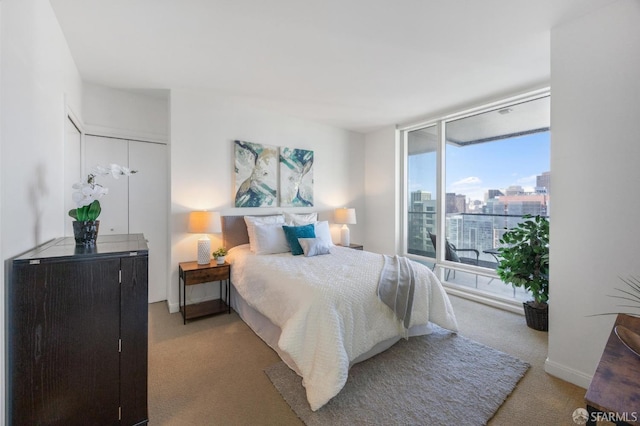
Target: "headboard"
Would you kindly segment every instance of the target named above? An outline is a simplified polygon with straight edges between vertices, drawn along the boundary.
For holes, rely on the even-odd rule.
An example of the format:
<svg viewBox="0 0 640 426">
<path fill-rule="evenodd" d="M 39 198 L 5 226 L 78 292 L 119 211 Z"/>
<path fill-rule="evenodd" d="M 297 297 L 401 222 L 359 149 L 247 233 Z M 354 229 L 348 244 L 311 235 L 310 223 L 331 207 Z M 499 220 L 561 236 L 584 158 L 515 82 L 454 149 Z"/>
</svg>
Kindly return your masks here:
<svg viewBox="0 0 640 426">
<path fill-rule="evenodd" d="M 249 239 L 244 216 L 222 216 L 221 220 L 223 236 L 223 245 L 227 250 L 236 246 L 249 243 Z"/>
<path fill-rule="evenodd" d="M 244 219 L 244 215 L 238 215 L 236 216 L 221 216 L 221 220 L 223 237 L 223 245 L 228 250 L 236 246 L 249 243 L 249 238 L 247 230 L 246 223 Z M 270 213 L 272 214 L 254 215 L 250 216 L 272 216 L 279 213 Z"/>
</svg>

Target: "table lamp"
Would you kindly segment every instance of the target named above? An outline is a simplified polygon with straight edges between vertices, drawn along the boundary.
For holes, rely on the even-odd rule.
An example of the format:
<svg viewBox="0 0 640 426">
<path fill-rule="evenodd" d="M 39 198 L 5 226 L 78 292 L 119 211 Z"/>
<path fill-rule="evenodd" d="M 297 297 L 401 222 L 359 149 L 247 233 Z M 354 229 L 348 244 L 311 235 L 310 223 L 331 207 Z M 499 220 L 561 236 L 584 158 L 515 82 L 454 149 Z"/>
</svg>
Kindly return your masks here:
<svg viewBox="0 0 640 426">
<path fill-rule="evenodd" d="M 192 211 L 189 216 L 189 222 L 188 231 L 191 233 L 197 233 L 202 234 L 201 238 L 198 241 L 198 250 L 197 261 L 199 265 L 209 264 L 211 260 L 211 243 L 207 234 L 222 232 L 221 227 L 220 214 L 216 212 L 202 211 Z"/>
<path fill-rule="evenodd" d="M 343 224 L 341 231 L 341 245 L 345 247 L 350 247 L 350 232 L 347 224 L 356 224 L 356 213 L 354 208 L 336 208 L 335 211 L 335 222 L 339 224 Z"/>
</svg>

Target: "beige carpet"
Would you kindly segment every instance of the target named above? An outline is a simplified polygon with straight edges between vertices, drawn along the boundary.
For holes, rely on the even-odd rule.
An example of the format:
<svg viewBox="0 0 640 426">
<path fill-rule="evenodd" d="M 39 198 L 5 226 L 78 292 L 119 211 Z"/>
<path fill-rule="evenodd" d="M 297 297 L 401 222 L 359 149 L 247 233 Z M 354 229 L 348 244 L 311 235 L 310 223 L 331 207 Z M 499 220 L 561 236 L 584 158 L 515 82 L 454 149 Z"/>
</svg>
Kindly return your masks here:
<svg viewBox="0 0 640 426">
<path fill-rule="evenodd" d="M 184 325 L 179 314 L 169 314 L 165 302 L 150 305 L 149 322 L 149 416 L 151 425 L 301 425 L 302 423 L 273 386 L 263 370 L 279 361 L 277 355 L 254 334 L 235 313 L 204 318 Z M 524 317 L 459 298 L 451 297 L 458 320 L 461 335 L 514 356 L 529 363 L 531 367 L 512 393 L 490 421 L 488 425 L 574 425 L 570 415 L 577 407 L 584 406 L 584 390 L 548 375 L 543 371 L 547 350 L 547 333 L 535 331 L 526 327 Z"/>
<path fill-rule="evenodd" d="M 342 391 L 316 412 L 311 411 L 301 379 L 281 361 L 265 370 L 276 388 L 300 418 L 309 426 L 351 426 L 356 418 L 359 424 L 374 425 L 485 425 L 504 401 L 530 366 L 514 357 L 438 327 L 430 335 L 401 340 L 386 351 L 350 368 L 348 380 Z"/>
</svg>

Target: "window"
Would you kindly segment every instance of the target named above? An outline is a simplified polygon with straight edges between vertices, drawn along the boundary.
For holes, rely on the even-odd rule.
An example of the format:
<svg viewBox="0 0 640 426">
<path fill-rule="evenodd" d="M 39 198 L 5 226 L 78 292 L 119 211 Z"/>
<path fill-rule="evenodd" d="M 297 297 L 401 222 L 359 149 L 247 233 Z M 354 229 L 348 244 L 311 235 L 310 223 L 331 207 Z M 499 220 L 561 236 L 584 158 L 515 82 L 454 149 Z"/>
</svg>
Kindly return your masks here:
<svg viewBox="0 0 640 426">
<path fill-rule="evenodd" d="M 436 188 L 437 151 L 438 141 L 437 126 L 434 125 L 407 132 L 408 142 L 408 175 L 407 182 L 408 192 L 407 219 L 409 232 L 407 236 L 407 249 L 409 253 L 428 258 L 435 258 L 435 250 L 430 240 L 429 234 L 436 234 L 437 193 Z"/>
<path fill-rule="evenodd" d="M 525 214 L 549 216 L 551 203 L 550 170 L 550 142 L 549 93 L 539 93 L 457 115 L 445 117 L 426 124 L 401 130 L 406 156 L 406 181 L 404 225 L 406 254 L 433 267 L 449 285 L 513 300 L 526 300 L 529 296 L 522 290 L 515 291 L 500 281 L 495 273 L 498 260 L 496 249 L 503 233 L 520 222 Z M 439 242 L 438 235 L 445 235 L 445 242 Z"/>
</svg>

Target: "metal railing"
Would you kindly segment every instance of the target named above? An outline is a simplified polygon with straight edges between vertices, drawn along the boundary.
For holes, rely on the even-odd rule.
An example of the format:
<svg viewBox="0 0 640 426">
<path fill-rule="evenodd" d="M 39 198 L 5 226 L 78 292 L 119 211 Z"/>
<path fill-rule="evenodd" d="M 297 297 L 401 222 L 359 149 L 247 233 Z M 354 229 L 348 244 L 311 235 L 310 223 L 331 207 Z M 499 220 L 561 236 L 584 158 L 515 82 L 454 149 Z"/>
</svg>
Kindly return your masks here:
<svg viewBox="0 0 640 426">
<path fill-rule="evenodd" d="M 479 253 L 479 266 L 493 269 L 497 268 L 498 261 L 496 249 L 500 247 L 500 240 L 505 232 L 523 222 L 526 214 L 463 213 L 446 213 L 446 228 L 445 235 L 448 242 L 461 249 L 476 249 Z M 428 233 L 436 234 L 436 212 L 408 211 L 407 242 L 408 253 L 435 259 L 435 250 Z M 532 211 L 530 215 L 536 215 Z"/>
<path fill-rule="evenodd" d="M 460 268 L 445 268 L 445 274 L 447 285 L 452 285 L 456 288 L 472 288 L 464 291 L 476 291 L 506 300 L 521 302 L 530 299 L 530 295 L 526 290 L 509 286 L 501 282 L 493 270 L 497 269 L 499 258 L 496 249 L 500 247 L 499 241 L 504 233 L 525 220 L 525 214 L 457 213 L 447 213 L 445 234 L 448 242 L 459 248 L 474 249 L 479 252 L 478 260 L 460 257 L 463 264 Z M 408 253 L 426 258 L 435 259 L 435 249 L 432 244 L 428 233 L 436 234 L 436 212 L 408 211 Z M 433 267 L 435 261 L 427 259 L 419 261 Z M 531 216 L 535 216 L 536 212 L 530 212 Z M 457 269 L 457 273 L 448 273 Z"/>
</svg>

